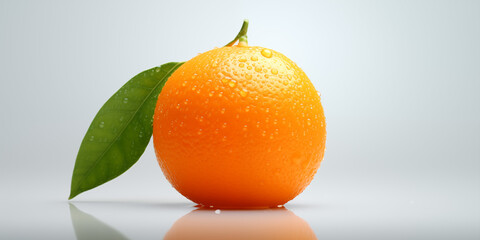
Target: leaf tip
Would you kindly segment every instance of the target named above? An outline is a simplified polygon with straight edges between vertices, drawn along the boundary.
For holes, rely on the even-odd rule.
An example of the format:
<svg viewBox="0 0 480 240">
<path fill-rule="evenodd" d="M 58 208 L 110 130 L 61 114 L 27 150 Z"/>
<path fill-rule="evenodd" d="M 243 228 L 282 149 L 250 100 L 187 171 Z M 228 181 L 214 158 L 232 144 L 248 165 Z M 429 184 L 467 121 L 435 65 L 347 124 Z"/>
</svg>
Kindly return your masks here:
<svg viewBox="0 0 480 240">
<path fill-rule="evenodd" d="M 70 200 L 77 196 L 79 193 L 74 193 L 76 192 L 71 191 L 70 196 L 69 194 L 68 200 Z"/>
</svg>

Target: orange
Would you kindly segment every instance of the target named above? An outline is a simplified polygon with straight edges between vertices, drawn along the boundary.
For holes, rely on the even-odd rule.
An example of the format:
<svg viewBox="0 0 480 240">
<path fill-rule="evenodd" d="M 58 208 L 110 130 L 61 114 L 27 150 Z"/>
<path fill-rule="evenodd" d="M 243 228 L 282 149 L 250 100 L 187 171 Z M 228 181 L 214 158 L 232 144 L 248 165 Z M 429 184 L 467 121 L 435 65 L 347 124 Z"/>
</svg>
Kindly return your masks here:
<svg viewBox="0 0 480 240">
<path fill-rule="evenodd" d="M 326 131 L 325 119 L 319 95 L 305 73 L 292 61 L 282 54 L 273 50 L 261 47 L 253 47 L 242 45 L 214 49 L 201 54 L 186 62 L 171 75 L 158 98 L 153 125 L 153 133 L 154 145 L 158 161 L 164 174 L 175 189 L 193 202 L 206 206 L 214 206 L 220 208 L 253 208 L 274 207 L 284 204 L 295 197 L 304 190 L 311 181 L 317 170 L 324 155 Z"/>
</svg>

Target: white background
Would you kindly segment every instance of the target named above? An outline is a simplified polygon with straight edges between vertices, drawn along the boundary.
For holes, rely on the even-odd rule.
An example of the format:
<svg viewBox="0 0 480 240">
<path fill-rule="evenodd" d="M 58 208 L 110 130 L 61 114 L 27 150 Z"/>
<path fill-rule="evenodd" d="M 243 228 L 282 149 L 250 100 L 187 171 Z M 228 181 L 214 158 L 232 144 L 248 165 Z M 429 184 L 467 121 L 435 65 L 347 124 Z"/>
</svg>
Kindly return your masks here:
<svg viewBox="0 0 480 240">
<path fill-rule="evenodd" d="M 96 112 L 113 93 L 134 75 L 146 69 L 172 61 L 185 61 L 202 52 L 224 45 L 236 35 L 244 18 L 250 19 L 249 44 L 271 48 L 283 53 L 294 61 L 303 69 L 320 92 L 327 119 L 327 149 L 325 159 L 312 184 L 286 207 L 308 223 L 319 239 L 480 239 L 480 1 L 129 1 L 4 1 L 0 2 L 0 124 L 0 239 L 75 239 L 72 220 L 88 225 L 89 220 L 74 220 L 79 211 L 70 210 L 68 202 L 70 179 L 80 142 Z M 161 239 L 176 220 L 194 209 L 193 204 L 176 192 L 164 178 L 150 145 L 138 163 L 119 178 L 77 197 L 70 203 L 131 239 Z"/>
</svg>

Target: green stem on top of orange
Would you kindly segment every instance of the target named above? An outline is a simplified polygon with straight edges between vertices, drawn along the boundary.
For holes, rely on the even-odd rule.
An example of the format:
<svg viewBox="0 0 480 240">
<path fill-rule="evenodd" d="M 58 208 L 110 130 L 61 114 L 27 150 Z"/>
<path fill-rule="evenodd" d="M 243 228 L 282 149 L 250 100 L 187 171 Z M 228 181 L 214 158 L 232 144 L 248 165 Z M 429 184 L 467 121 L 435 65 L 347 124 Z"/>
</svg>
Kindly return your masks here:
<svg viewBox="0 0 480 240">
<path fill-rule="evenodd" d="M 237 41 L 237 40 L 239 41 L 238 45 L 241 46 L 246 46 L 248 45 L 247 36 L 248 27 L 249 23 L 248 19 L 245 19 L 239 32 L 235 38 L 232 41 L 225 45 L 225 47 L 229 47 L 234 45 Z"/>
</svg>

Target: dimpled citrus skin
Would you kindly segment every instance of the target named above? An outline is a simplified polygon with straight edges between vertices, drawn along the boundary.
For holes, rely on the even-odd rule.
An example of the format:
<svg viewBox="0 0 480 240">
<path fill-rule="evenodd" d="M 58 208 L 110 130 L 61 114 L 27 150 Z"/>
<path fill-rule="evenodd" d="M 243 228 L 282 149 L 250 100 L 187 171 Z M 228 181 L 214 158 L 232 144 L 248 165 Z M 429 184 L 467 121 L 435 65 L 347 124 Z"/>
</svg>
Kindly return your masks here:
<svg viewBox="0 0 480 240">
<path fill-rule="evenodd" d="M 177 191 L 194 202 L 202 205 L 229 208 L 253 208 L 272 207 L 284 204 L 301 193 L 312 180 L 324 155 L 326 132 L 325 118 L 319 95 L 305 73 L 292 61 L 280 53 L 266 48 L 245 46 L 217 48 L 199 55 L 186 62 L 171 75 L 159 96 L 154 116 L 153 129 L 154 146 L 159 164 L 166 177 Z"/>
</svg>

